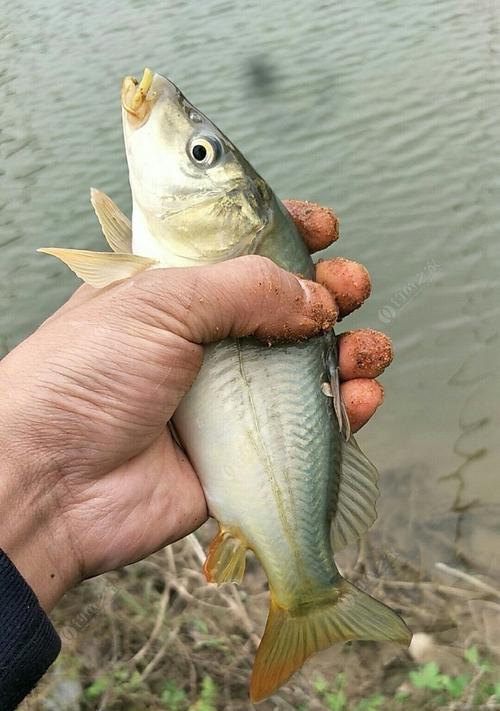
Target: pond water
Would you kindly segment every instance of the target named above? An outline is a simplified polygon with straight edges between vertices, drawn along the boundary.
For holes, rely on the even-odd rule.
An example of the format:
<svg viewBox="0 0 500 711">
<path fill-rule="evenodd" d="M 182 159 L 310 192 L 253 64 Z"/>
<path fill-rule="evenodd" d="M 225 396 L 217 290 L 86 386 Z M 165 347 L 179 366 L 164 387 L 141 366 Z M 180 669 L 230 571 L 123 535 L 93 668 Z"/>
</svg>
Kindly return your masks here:
<svg viewBox="0 0 500 711">
<path fill-rule="evenodd" d="M 75 278 L 55 261 L 34 252 L 39 245 L 54 245 L 96 249 L 104 244 L 87 197 L 91 184 L 109 193 L 126 212 L 130 202 L 120 123 L 119 90 L 122 75 L 140 73 L 145 64 L 168 76 L 235 141 L 281 197 L 302 197 L 333 206 L 341 218 L 342 240 L 328 251 L 365 262 L 373 277 L 373 296 L 363 310 L 345 322 L 345 328 L 364 325 L 386 330 L 394 340 L 397 358 L 383 379 L 387 402 L 359 439 L 381 471 L 383 494 L 378 525 L 402 556 L 419 556 L 430 571 L 437 559 L 453 563 L 460 557 L 484 573 L 498 571 L 498 516 L 500 512 L 499 362 L 500 186 L 500 9 L 495 0 L 429 0 L 418 3 L 374 0 L 328 2 L 191 0 L 123 0 L 72 2 L 22 0 L 0 20 L 0 184 L 0 335 L 2 352 L 11 349 L 75 289 Z"/>
</svg>

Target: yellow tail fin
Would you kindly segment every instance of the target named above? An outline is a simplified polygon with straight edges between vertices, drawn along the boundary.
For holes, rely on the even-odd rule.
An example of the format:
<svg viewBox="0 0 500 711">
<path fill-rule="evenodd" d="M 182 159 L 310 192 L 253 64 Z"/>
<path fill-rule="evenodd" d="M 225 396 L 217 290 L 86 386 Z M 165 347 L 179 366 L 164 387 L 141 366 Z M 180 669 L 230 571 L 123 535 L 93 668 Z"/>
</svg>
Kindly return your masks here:
<svg viewBox="0 0 500 711">
<path fill-rule="evenodd" d="M 342 579 L 340 585 L 332 589 L 330 599 L 323 599 L 319 602 L 302 605 L 292 611 L 279 607 L 272 599 L 265 631 L 256 655 L 252 676 L 250 693 L 251 701 L 255 703 L 272 694 L 298 670 L 308 657 L 336 642 L 359 639 L 368 640 L 391 640 L 408 645 L 411 639 L 411 633 L 401 618 L 390 608 L 363 592 L 347 581 Z"/>
</svg>

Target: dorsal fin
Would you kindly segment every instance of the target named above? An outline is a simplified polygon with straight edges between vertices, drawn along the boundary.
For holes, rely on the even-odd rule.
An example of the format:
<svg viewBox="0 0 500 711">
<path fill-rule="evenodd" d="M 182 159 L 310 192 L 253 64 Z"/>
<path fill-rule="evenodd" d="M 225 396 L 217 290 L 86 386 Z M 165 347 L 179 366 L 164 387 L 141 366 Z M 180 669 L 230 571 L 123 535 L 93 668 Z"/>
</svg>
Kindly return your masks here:
<svg viewBox="0 0 500 711">
<path fill-rule="evenodd" d="M 111 198 L 104 193 L 92 187 L 90 193 L 91 202 L 105 237 L 112 250 L 117 253 L 128 254 L 132 254 L 132 227 L 130 221 L 116 205 Z"/>
</svg>

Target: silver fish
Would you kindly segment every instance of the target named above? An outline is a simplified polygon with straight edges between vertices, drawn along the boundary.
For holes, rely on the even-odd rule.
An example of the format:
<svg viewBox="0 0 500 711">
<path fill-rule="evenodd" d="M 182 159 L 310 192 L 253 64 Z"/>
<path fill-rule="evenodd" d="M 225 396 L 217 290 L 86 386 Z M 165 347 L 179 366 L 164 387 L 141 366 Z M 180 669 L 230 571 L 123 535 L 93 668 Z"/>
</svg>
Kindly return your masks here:
<svg viewBox="0 0 500 711">
<path fill-rule="evenodd" d="M 174 416 L 175 428 L 201 480 L 211 514 L 219 522 L 219 532 L 210 547 L 204 569 L 208 580 L 220 583 L 243 580 L 246 552 L 251 549 L 264 568 L 269 584 L 271 601 L 266 628 L 255 659 L 250 694 L 255 703 L 275 692 L 312 654 L 336 642 L 357 639 L 409 642 L 412 634 L 397 614 L 344 579 L 335 565 L 333 553 L 360 538 L 376 519 L 375 504 L 378 493 L 377 472 L 352 438 L 339 390 L 334 331 L 304 343 L 266 347 L 250 338 L 231 339 L 206 347 L 202 369 Z M 245 254 L 262 254 L 288 270 L 313 278 L 315 269 L 302 238 L 281 202 L 226 136 L 182 95 L 175 84 L 146 69 L 141 83 L 128 76 L 122 86 L 123 127 L 133 201 L 132 224 L 107 197 L 95 190 L 91 198 L 113 253 L 94 253 L 77 250 L 44 249 L 62 260 L 80 276 L 97 288 L 149 268 L 208 264 Z"/>
</svg>

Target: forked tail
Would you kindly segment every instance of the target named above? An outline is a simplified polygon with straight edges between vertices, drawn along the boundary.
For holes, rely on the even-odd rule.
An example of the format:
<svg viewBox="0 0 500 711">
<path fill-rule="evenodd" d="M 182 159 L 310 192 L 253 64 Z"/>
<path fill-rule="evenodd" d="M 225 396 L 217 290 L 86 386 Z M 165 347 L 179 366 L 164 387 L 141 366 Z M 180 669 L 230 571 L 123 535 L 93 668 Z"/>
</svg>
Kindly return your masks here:
<svg viewBox="0 0 500 711">
<path fill-rule="evenodd" d="M 331 598 L 300 606 L 293 610 L 282 609 L 272 599 L 265 631 L 256 655 L 252 676 L 250 694 L 252 702 L 258 702 L 272 694 L 298 670 L 308 657 L 336 642 L 359 639 L 376 641 L 389 640 L 408 645 L 411 639 L 411 632 L 401 618 L 391 609 L 342 578 L 340 585 L 332 589 Z"/>
</svg>

